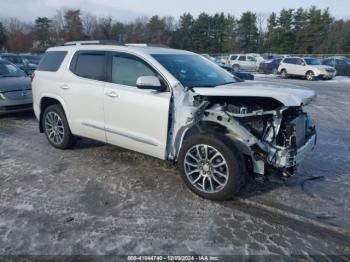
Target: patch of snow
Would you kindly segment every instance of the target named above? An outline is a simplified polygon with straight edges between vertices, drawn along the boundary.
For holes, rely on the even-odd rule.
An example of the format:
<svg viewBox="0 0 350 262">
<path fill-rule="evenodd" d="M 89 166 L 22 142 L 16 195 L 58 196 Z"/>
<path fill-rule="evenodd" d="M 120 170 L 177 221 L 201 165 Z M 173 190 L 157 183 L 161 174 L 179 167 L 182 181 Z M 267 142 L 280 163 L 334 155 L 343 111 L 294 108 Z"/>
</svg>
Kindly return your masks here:
<svg viewBox="0 0 350 262">
<path fill-rule="evenodd" d="M 331 80 L 327 81 L 330 82 L 350 82 L 350 77 L 346 76 L 337 76 Z"/>
<path fill-rule="evenodd" d="M 30 211 L 32 211 L 34 209 L 33 205 L 29 204 L 18 204 L 13 207 L 16 209 Z"/>
<path fill-rule="evenodd" d="M 268 74 L 254 73 L 255 78 L 256 77 L 263 78 L 277 78 L 280 76 L 273 74 Z"/>
</svg>

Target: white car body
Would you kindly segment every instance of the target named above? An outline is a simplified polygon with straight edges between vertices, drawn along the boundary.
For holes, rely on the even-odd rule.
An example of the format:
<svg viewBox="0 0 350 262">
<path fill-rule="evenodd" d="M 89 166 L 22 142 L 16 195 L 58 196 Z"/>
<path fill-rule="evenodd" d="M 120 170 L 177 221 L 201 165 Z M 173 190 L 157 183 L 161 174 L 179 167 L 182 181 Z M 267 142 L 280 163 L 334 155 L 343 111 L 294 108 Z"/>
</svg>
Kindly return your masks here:
<svg viewBox="0 0 350 262">
<path fill-rule="evenodd" d="M 245 55 L 250 56 L 251 56 L 255 58 L 258 62 L 260 64 L 262 62 L 267 61 L 259 54 L 254 53 L 250 53 Z"/>
<path fill-rule="evenodd" d="M 228 60 L 227 58 L 226 64 L 231 67 L 235 70 L 243 70 L 254 71 L 258 70 L 260 63 L 254 56 L 242 54 L 231 54 L 233 55 L 229 55 Z"/>
<path fill-rule="evenodd" d="M 314 78 L 332 79 L 336 76 L 336 72 L 335 68 L 329 66 L 323 65 L 311 65 L 307 63 L 307 59 L 311 59 L 309 58 L 291 57 L 287 58 L 284 58 L 281 62 L 278 69 L 279 73 L 285 72 L 289 75 L 298 76 L 303 76 L 308 77 L 308 73 L 312 72 L 313 78 L 311 79 L 312 78 L 308 79 L 311 80 Z"/>
<path fill-rule="evenodd" d="M 176 162 L 184 140 L 193 133 L 204 123 L 221 127 L 227 130 L 226 136 L 235 143 L 241 152 L 251 158 L 254 173 L 264 175 L 268 166 L 283 170 L 288 170 L 296 166 L 315 145 L 316 133 L 307 115 L 300 109 L 316 96 L 313 91 L 303 89 L 285 88 L 262 82 L 238 82 L 222 86 L 185 88 L 153 55 L 198 55 L 186 51 L 162 48 L 104 45 L 76 45 L 50 48 L 47 52 L 67 52 L 58 70 L 54 72 L 41 71 L 40 65 L 32 82 L 35 114 L 40 123 L 40 128 L 43 133 L 43 113 L 47 104 L 56 103 L 62 106 L 72 133 L 77 136 L 86 137 L 126 148 L 162 159 Z M 151 66 L 162 76 L 168 87 L 167 91 L 160 92 L 108 82 L 89 79 L 74 74 L 70 69 L 76 54 L 92 50 L 96 52 L 115 52 L 134 56 Z M 286 141 L 277 145 L 276 135 L 282 131 L 283 114 L 291 109 L 295 115 L 294 121 L 305 127 L 295 131 L 303 137 L 295 148 L 290 148 Z M 262 139 L 253 134 L 251 130 L 240 122 L 251 117 L 259 118 L 270 117 L 272 122 L 265 125 L 273 125 L 273 130 L 266 130 Z M 223 73 L 232 76 L 212 62 L 207 62 Z M 242 101 L 235 106 L 233 101 Z M 154 81 L 146 77 L 143 81 Z M 307 134 L 302 133 L 307 129 L 309 130 Z M 257 154 L 265 155 L 259 158 Z"/>
</svg>

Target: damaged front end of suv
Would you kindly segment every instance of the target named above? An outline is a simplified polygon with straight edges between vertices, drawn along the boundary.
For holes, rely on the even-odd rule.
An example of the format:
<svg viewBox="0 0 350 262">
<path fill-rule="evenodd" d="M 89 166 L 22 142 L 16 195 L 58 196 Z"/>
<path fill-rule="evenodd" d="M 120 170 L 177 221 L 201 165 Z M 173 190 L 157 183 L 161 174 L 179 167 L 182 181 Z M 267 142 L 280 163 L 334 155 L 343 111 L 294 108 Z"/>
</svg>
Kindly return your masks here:
<svg viewBox="0 0 350 262">
<path fill-rule="evenodd" d="M 293 175 L 299 163 L 304 159 L 306 154 L 313 149 L 316 143 L 316 129 L 307 113 L 303 111 L 303 107 L 315 97 L 315 93 L 309 90 L 273 87 L 258 82 L 250 83 L 244 82 L 222 87 L 210 88 L 195 88 L 184 91 L 180 88 L 174 88 L 174 93 L 171 114 L 172 123 L 168 148 L 168 158 L 176 162 L 181 147 L 184 142 L 199 134 L 221 134 L 230 140 L 235 148 L 244 159 L 247 169 L 256 174 L 267 175 L 271 171 L 275 171 L 286 177 Z"/>
</svg>

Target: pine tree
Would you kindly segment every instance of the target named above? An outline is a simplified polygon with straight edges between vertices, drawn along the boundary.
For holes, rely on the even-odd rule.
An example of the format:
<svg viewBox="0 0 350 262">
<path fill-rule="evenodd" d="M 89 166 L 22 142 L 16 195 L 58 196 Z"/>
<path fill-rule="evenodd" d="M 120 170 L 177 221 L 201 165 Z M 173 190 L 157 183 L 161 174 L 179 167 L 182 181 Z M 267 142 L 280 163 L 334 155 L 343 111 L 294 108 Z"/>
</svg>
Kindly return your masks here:
<svg viewBox="0 0 350 262">
<path fill-rule="evenodd" d="M 256 52 L 257 48 L 258 34 L 258 29 L 256 24 L 257 20 L 256 14 L 255 14 L 251 12 L 246 12 L 244 13 L 243 13 L 239 21 L 238 22 L 238 40 L 240 44 L 240 50 L 246 52 Z"/>
<path fill-rule="evenodd" d="M 6 31 L 6 30 L 2 23 L 0 21 L 0 52 L 5 46 L 5 44 L 7 40 Z"/>
<path fill-rule="evenodd" d="M 36 39 L 40 42 L 40 46 L 42 47 L 47 45 L 50 37 L 50 26 L 51 20 L 46 17 L 38 17 L 35 21 L 35 28 L 34 30 Z"/>
</svg>

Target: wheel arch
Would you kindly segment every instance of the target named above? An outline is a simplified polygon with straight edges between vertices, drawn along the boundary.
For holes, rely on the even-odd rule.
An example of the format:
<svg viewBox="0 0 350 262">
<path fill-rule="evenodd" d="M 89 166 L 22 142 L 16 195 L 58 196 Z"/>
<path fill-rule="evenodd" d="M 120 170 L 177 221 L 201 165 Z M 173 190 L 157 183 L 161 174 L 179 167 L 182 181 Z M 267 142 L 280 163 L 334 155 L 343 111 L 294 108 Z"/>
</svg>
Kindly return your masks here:
<svg viewBox="0 0 350 262">
<path fill-rule="evenodd" d="M 39 129 L 42 134 L 44 132 L 43 123 L 43 116 L 45 109 L 49 106 L 57 104 L 62 106 L 63 109 L 69 123 L 68 117 L 66 111 L 67 113 L 66 107 L 64 102 L 60 97 L 52 95 L 43 95 L 40 101 L 40 106 L 39 125 Z"/>
<path fill-rule="evenodd" d="M 213 121 L 206 120 L 200 121 L 196 124 L 190 127 L 184 131 L 182 138 L 179 144 L 178 151 L 176 157 L 176 162 L 180 151 L 185 141 L 195 136 L 200 135 L 216 136 L 224 140 L 231 145 L 236 152 L 242 155 L 250 155 L 250 151 L 249 147 L 245 144 L 237 137 L 233 136 L 227 128 L 223 125 Z"/>
</svg>

